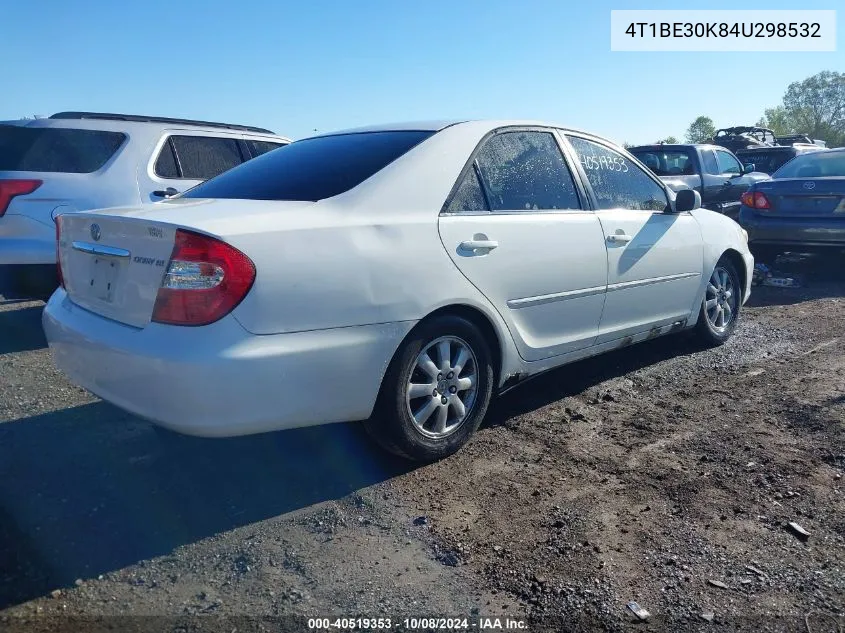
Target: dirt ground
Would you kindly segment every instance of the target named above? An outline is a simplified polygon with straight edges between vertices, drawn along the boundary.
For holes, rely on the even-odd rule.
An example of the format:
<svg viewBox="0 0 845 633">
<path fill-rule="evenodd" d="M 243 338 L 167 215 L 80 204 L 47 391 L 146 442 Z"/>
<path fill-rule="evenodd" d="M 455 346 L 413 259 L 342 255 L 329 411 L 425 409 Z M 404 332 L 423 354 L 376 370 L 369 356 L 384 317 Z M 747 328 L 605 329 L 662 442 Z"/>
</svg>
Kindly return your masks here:
<svg viewBox="0 0 845 633">
<path fill-rule="evenodd" d="M 701 351 L 680 335 L 667 337 L 565 367 L 529 382 L 493 403 L 485 425 L 467 448 L 443 462 L 417 467 L 381 454 L 354 423 L 227 440 L 162 440 L 149 425 L 70 385 L 52 366 L 40 328 L 41 303 L 0 301 L 0 631 L 86 630 L 157 631 L 308 630 L 307 622 L 291 616 L 391 617 L 393 630 L 422 630 L 404 617 L 439 616 L 468 619 L 468 630 L 483 629 L 484 618 L 509 618 L 530 631 L 635 631 L 726 630 L 843 631 L 845 615 L 845 261 L 783 262 L 805 275 L 802 288 L 755 287 L 735 337 L 723 348 Z M 651 615 L 641 623 L 625 606 L 634 600 Z"/>
</svg>

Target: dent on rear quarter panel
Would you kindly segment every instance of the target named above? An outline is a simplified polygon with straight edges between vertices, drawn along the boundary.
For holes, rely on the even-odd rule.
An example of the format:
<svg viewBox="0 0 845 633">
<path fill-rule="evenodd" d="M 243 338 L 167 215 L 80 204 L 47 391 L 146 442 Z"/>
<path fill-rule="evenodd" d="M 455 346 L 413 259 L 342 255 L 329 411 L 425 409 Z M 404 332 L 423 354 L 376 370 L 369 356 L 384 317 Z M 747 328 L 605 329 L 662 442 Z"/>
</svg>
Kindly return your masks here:
<svg viewBox="0 0 845 633">
<path fill-rule="evenodd" d="M 427 308 L 452 291 L 454 268 L 441 246 L 437 232 L 436 216 L 427 218 L 412 217 L 396 224 L 387 224 L 380 216 L 367 217 L 352 210 L 347 213 L 314 208 L 310 226 L 287 228 L 239 237 L 236 245 L 253 259 L 257 269 L 256 284 L 235 312 L 235 317 L 249 331 L 259 335 L 420 319 L 427 313 Z M 350 223 L 350 216 L 360 219 Z"/>
</svg>

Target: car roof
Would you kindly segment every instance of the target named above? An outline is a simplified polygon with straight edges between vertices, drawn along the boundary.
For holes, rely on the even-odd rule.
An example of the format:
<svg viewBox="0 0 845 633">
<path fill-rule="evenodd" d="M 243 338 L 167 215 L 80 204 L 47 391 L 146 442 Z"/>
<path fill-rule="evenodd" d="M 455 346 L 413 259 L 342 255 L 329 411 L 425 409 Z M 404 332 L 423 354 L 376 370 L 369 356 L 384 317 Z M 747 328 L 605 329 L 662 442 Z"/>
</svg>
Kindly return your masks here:
<svg viewBox="0 0 845 633">
<path fill-rule="evenodd" d="M 724 150 L 728 149 L 720 145 L 708 144 L 667 144 L 651 144 L 632 146 L 628 148 L 628 151 L 639 150 L 659 150 L 663 149 L 678 150 L 683 150 L 691 148 L 708 149 L 717 149 Z"/>
<path fill-rule="evenodd" d="M 316 134 L 306 138 L 314 138 L 350 134 L 391 131 L 414 131 L 439 132 L 447 128 L 458 127 L 477 130 L 486 128 L 491 131 L 502 127 L 531 127 L 554 128 L 569 132 L 577 133 L 618 145 L 616 142 L 596 134 L 556 123 L 546 121 L 525 119 L 448 119 L 446 120 L 429 120 L 391 123 L 371 125 Z"/>
<path fill-rule="evenodd" d="M 48 118 L 23 119 L 0 122 L 0 125 L 8 125 L 24 127 L 52 127 L 125 132 L 134 132 L 144 133 L 160 130 L 185 130 L 242 134 L 253 136 L 270 137 L 290 142 L 288 138 L 262 128 L 178 119 L 155 117 L 145 117 L 130 115 L 125 118 L 118 118 L 125 115 L 104 115 L 104 118 L 67 116 L 65 112 Z M 71 116 L 77 113 L 66 113 Z"/>
</svg>

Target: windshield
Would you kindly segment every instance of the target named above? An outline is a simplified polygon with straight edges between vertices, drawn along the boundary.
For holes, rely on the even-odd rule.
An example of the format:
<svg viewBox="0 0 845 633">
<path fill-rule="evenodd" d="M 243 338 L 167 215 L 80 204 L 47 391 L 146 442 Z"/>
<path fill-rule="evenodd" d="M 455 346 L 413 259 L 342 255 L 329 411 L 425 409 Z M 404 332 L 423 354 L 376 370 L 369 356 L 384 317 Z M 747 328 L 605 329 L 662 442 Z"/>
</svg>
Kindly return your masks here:
<svg viewBox="0 0 845 633">
<path fill-rule="evenodd" d="M 429 131 L 387 131 L 335 135 L 311 138 L 295 142 L 256 158 L 191 189 L 182 197 L 265 200 L 315 201 L 338 195 L 353 188 L 379 171 L 434 133 Z"/>
<path fill-rule="evenodd" d="M 658 176 L 691 175 L 695 174 L 694 164 L 691 155 L 687 150 L 640 150 L 631 152 L 652 171 Z"/>
<path fill-rule="evenodd" d="M 845 151 L 819 151 L 798 156 L 773 173 L 772 178 L 803 178 L 826 177 L 845 177 Z"/>
<path fill-rule="evenodd" d="M 89 173 L 99 170 L 114 155 L 125 139 L 125 134 L 117 132 L 63 128 L 35 127 L 25 127 L 10 125 L 0 125 L 0 171 L 21 171 L 75 173 Z"/>
</svg>

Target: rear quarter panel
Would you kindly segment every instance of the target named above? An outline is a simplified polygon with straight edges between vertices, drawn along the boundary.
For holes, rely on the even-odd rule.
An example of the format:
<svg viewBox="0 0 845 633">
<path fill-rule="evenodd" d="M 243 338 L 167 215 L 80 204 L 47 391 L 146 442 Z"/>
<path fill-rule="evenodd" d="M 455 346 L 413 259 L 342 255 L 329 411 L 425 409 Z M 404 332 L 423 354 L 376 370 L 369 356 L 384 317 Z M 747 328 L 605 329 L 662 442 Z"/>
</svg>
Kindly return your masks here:
<svg viewBox="0 0 845 633">
<path fill-rule="evenodd" d="M 284 203 L 263 202 L 266 212 L 260 220 L 240 219 L 241 225 L 260 227 L 225 238 L 252 258 L 258 270 L 254 287 L 235 312 L 235 316 L 250 333 L 265 334 L 355 326 L 370 324 L 419 320 L 443 306 L 463 305 L 475 308 L 488 318 L 500 338 L 506 372 L 513 342 L 500 314 L 456 268 L 440 240 L 438 225 L 439 212 L 472 150 L 493 125 L 486 122 L 464 124 L 442 130 L 354 189 L 333 198 L 314 203 L 295 213 L 281 213 Z"/>
</svg>

